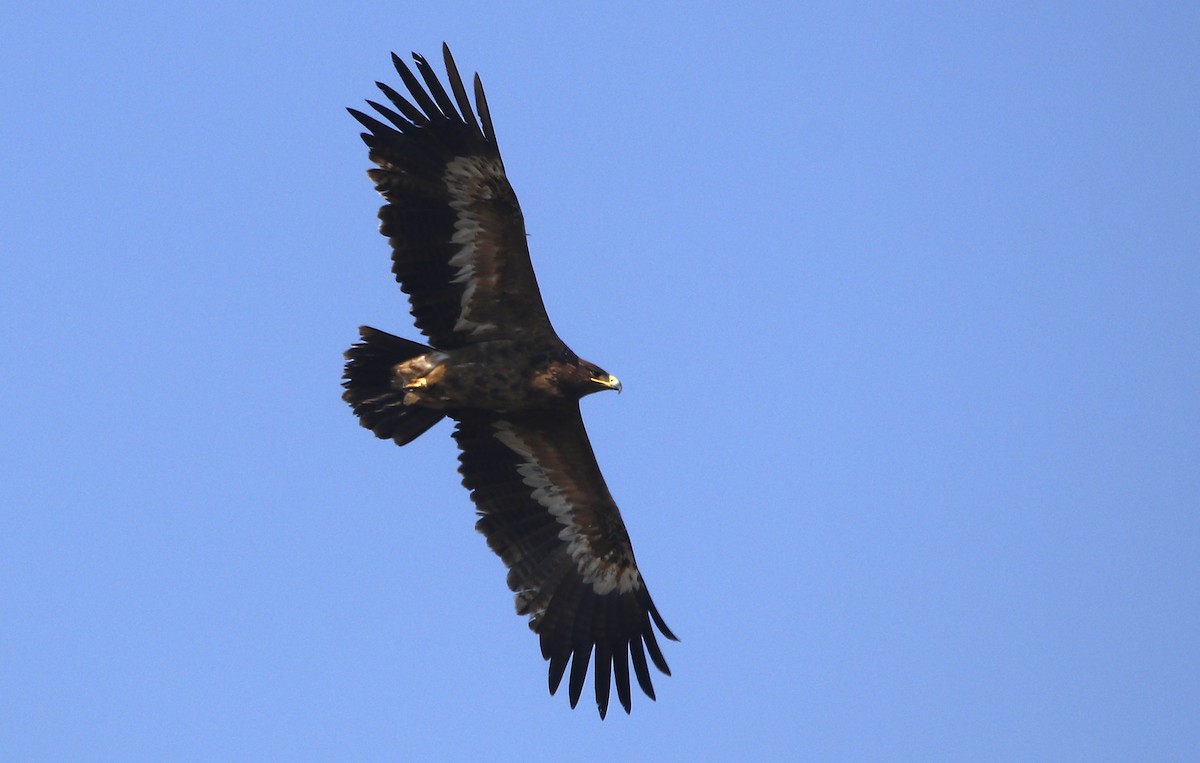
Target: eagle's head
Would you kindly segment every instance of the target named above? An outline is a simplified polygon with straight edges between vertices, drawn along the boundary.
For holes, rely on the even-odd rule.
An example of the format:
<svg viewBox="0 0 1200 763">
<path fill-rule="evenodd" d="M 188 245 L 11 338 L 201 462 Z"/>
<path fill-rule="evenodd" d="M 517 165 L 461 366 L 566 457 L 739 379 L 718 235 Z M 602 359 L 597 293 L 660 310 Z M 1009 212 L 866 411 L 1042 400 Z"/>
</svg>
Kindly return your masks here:
<svg viewBox="0 0 1200 763">
<path fill-rule="evenodd" d="M 588 383 L 593 387 L 590 391 L 614 390 L 619 393 L 622 391 L 622 385 L 618 378 L 591 364 L 587 364 L 588 368 Z"/>
<path fill-rule="evenodd" d="M 592 363 L 581 359 L 573 359 L 573 361 L 552 363 L 551 370 L 560 391 L 564 394 L 579 397 L 606 390 L 621 391 L 622 385 L 616 377 Z"/>
</svg>

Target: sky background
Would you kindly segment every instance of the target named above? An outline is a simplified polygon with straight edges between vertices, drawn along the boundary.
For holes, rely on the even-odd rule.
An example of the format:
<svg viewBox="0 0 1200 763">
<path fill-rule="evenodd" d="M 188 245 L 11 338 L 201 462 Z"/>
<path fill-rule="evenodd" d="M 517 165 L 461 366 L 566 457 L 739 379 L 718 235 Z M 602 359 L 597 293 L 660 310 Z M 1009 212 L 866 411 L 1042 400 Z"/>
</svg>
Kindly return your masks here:
<svg viewBox="0 0 1200 763">
<path fill-rule="evenodd" d="M 751 760 L 1193 760 L 1200 745 L 1200 63 L 1200 12 L 1193 3 L 773 4 L 614 3 L 583 12 L 560 3 L 96 4 L 18 3 L 0 20 L 0 161 L 3 443 L 0 517 L 0 758 L 7 760 Z M 343 110 L 378 96 L 372 81 L 398 82 L 388 52 L 436 54 L 446 39 L 464 72 L 482 72 L 507 169 L 523 205 L 539 280 L 555 326 L 575 350 L 622 378 L 625 394 L 590 397 L 583 408 L 593 443 L 660 611 L 683 641 L 663 646 L 674 675 L 601 723 L 585 695 L 578 711 L 546 691 L 545 664 L 474 521 L 446 424 L 402 450 L 363 431 L 340 398 L 341 354 L 363 323 L 415 338 L 378 226 L 359 127 Z"/>
</svg>

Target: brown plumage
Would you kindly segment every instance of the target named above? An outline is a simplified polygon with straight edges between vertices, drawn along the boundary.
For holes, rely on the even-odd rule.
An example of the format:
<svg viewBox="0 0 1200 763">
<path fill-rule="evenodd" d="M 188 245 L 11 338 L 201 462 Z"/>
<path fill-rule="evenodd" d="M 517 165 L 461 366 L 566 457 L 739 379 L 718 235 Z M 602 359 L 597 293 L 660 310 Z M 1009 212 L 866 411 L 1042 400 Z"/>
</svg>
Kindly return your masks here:
<svg viewBox="0 0 1200 763">
<path fill-rule="evenodd" d="M 655 697 L 646 658 L 669 676 L 653 627 L 674 641 L 651 599 L 636 564 L 627 531 L 597 465 L 580 414 L 578 400 L 592 392 L 621 388 L 616 378 L 573 353 L 551 328 L 532 268 L 521 210 L 503 167 L 481 81 L 473 79 L 477 117 L 447 46 L 442 48 L 451 92 L 447 92 L 425 59 L 413 54 L 419 79 L 397 56 L 392 60 L 412 100 L 377 82 L 391 106 L 367 101 L 387 122 L 353 109 L 349 110 L 369 131 L 362 136 L 377 167 L 368 173 L 387 202 L 380 210 L 381 230 L 393 247 L 393 273 L 409 300 L 415 321 L 430 347 L 362 326 L 361 342 L 348 349 L 343 396 L 366 428 L 403 446 L 447 416 L 456 421 L 454 437 L 460 449 L 460 471 L 479 515 L 476 526 L 509 569 L 508 585 L 516 594 L 516 607 L 539 637 L 553 695 L 570 666 L 569 693 L 572 708 L 578 701 L 590 662 L 594 665 L 595 698 L 601 717 L 606 714 L 612 682 L 626 713 L 631 709 L 630 662 L 637 682 L 649 697 Z"/>
</svg>

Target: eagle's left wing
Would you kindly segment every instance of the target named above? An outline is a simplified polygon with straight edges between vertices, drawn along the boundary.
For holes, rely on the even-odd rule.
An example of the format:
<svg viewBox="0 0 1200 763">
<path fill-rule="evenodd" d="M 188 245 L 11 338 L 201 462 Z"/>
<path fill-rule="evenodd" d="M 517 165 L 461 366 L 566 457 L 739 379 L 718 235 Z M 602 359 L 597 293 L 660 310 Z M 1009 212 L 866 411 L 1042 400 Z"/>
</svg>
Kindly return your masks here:
<svg viewBox="0 0 1200 763">
<path fill-rule="evenodd" d="M 629 672 L 630 659 L 639 685 L 650 698 L 655 698 L 645 654 L 662 673 L 671 674 L 656 641 L 651 620 L 668 639 L 676 640 L 654 606 L 635 561 L 631 543 L 617 507 L 607 489 L 587 437 L 577 403 L 555 410 L 503 414 L 463 411 L 452 415 L 459 420 L 454 435 L 461 449 L 460 470 L 480 514 L 477 527 L 509 568 L 508 585 L 516 594 L 517 613 L 530 616 L 530 628 L 539 634 L 543 657 L 549 661 L 549 687 L 555 693 L 570 661 L 569 697 L 573 708 L 578 702 L 593 650 L 595 697 L 602 718 L 607 711 L 611 676 L 615 676 L 618 697 L 627 714 L 631 707 Z"/>
</svg>

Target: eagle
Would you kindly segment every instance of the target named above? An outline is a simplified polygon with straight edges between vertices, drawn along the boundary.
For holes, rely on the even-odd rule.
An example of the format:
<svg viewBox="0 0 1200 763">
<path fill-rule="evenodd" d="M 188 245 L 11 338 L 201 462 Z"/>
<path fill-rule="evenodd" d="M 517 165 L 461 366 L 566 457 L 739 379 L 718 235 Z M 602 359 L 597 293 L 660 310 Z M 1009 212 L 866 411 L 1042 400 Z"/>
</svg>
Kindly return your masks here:
<svg viewBox="0 0 1200 763">
<path fill-rule="evenodd" d="M 360 339 L 345 352 L 344 397 L 364 428 L 403 447 L 446 417 L 454 421 L 461 477 L 476 508 L 477 528 L 508 569 L 507 582 L 549 665 L 549 692 L 554 695 L 570 665 L 569 696 L 572 709 L 578 703 L 591 662 L 596 705 L 602 719 L 607 713 L 611 682 L 626 713 L 631 711 L 630 664 L 644 694 L 656 698 L 646 656 L 662 674 L 671 675 L 654 632 L 678 641 L 659 614 L 636 563 L 629 535 L 599 468 L 580 414 L 579 399 L 595 392 L 622 389 L 617 377 L 575 354 L 557 335 L 548 317 L 532 267 L 522 212 L 504 169 L 481 79 L 473 77 L 474 110 L 448 46 L 442 45 L 449 93 L 425 58 L 413 53 L 417 75 L 394 53 L 391 59 L 410 98 L 384 83 L 375 83 L 391 106 L 368 100 L 367 104 L 384 120 L 352 108 L 348 111 L 369 131 L 361 134 L 375 167 L 367 173 L 386 202 L 379 212 L 381 233 L 390 240 L 394 276 L 408 299 L 415 325 L 428 340 L 427 345 L 361 326 Z"/>
</svg>

